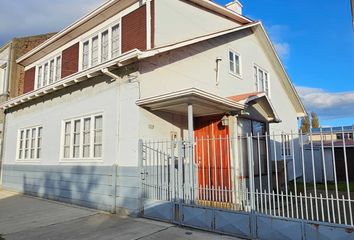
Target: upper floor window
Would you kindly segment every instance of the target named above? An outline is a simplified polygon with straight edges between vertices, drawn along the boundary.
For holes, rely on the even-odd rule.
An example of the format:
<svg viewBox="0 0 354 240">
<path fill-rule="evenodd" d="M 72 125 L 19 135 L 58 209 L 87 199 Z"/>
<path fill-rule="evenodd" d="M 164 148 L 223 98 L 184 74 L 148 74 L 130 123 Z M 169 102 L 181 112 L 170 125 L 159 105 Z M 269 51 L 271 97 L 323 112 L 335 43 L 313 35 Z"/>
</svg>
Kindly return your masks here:
<svg viewBox="0 0 354 240">
<path fill-rule="evenodd" d="M 57 56 L 53 58 L 42 64 L 37 66 L 36 71 L 36 87 L 37 89 L 48 85 L 60 80 L 61 78 L 61 56 Z"/>
<path fill-rule="evenodd" d="M 65 121 L 63 126 L 62 155 L 62 159 L 100 159 L 102 156 L 102 135 L 103 131 L 102 124 L 103 116 L 100 114 L 96 115 L 92 115 Z"/>
<path fill-rule="evenodd" d="M 229 69 L 230 73 L 240 76 L 241 74 L 240 59 L 240 55 L 235 52 L 230 50 L 229 53 Z"/>
<path fill-rule="evenodd" d="M 6 92 L 7 80 L 8 77 L 6 76 L 8 75 L 7 68 L 7 64 L 2 65 L 4 66 L 0 66 L 0 94 L 2 94 Z"/>
<path fill-rule="evenodd" d="M 254 68 L 254 75 L 256 86 L 256 91 L 261 92 L 265 92 L 268 96 L 270 95 L 269 84 L 269 73 L 263 69 L 255 65 Z"/>
<path fill-rule="evenodd" d="M 120 55 L 121 51 L 120 44 L 121 46 L 120 39 L 120 26 L 121 25 L 117 24 L 97 34 L 86 40 L 82 44 L 82 48 L 81 57 L 82 61 L 81 65 L 82 71 L 90 67 L 94 67 L 100 63 L 107 61 Z"/>
<path fill-rule="evenodd" d="M 18 147 L 17 152 L 17 159 L 20 160 L 36 160 L 40 158 L 41 158 L 42 133 L 42 128 L 43 127 L 39 126 L 38 127 L 34 127 L 23 129 L 22 128 L 19 132 L 17 144 Z"/>
</svg>

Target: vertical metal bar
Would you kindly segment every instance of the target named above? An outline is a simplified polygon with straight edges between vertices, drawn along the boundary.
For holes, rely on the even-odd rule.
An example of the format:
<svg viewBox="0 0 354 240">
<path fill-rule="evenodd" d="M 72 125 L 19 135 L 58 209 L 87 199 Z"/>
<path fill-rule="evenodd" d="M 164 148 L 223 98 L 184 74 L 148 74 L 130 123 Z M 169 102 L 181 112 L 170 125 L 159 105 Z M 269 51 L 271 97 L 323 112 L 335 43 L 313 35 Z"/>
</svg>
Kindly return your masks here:
<svg viewBox="0 0 354 240">
<path fill-rule="evenodd" d="M 248 137 L 248 133 L 247 135 L 248 139 L 248 152 L 249 178 L 250 197 L 251 199 L 251 210 L 253 211 L 255 210 L 255 206 L 254 191 L 255 190 L 254 185 L 254 174 L 253 167 L 254 169 L 253 158 L 253 139 L 252 132 Z"/>
<path fill-rule="evenodd" d="M 300 203 L 301 215 L 301 219 L 304 219 L 303 209 L 303 205 L 302 192 L 300 192 Z"/>
<path fill-rule="evenodd" d="M 183 154 L 183 144 L 182 140 L 179 140 L 178 143 L 178 182 L 177 180 L 178 188 L 178 199 L 180 203 L 182 202 L 184 197 L 183 190 Z"/>
<path fill-rule="evenodd" d="M 333 130 L 331 127 L 331 140 L 332 158 L 333 168 L 335 187 L 336 200 L 337 206 L 338 219 L 338 223 L 341 224 L 341 214 L 339 200 L 338 185 L 337 181 L 336 164 L 335 152 L 333 136 Z"/>
<path fill-rule="evenodd" d="M 214 182 L 213 187 L 214 185 L 214 191 L 216 192 L 212 193 L 215 195 L 215 199 L 217 199 L 218 184 L 217 179 L 217 170 L 216 165 L 217 167 L 216 152 L 216 145 L 215 141 L 216 143 L 215 135 L 213 139 L 212 138 L 213 144 L 213 151 L 214 155 L 213 153 L 214 161 Z"/>
<path fill-rule="evenodd" d="M 323 197 L 321 193 L 320 196 L 320 201 L 322 216 L 322 221 L 325 221 L 324 209 L 323 202 Z"/>
<path fill-rule="evenodd" d="M 279 185 L 278 176 L 277 159 L 276 142 L 276 136 L 274 132 L 273 133 L 273 138 L 274 152 L 275 168 L 276 185 L 277 198 L 277 202 L 278 212 L 280 209 L 279 192 Z"/>
<path fill-rule="evenodd" d="M 287 141 L 287 135 L 283 133 L 282 132 L 282 137 L 283 155 L 284 173 L 285 192 L 285 197 L 287 212 L 287 217 L 289 217 L 289 212 L 288 195 L 288 191 L 287 174 L 287 158 L 286 160 L 287 153 L 286 146 L 285 142 Z M 284 212 L 284 209 L 283 210 Z"/>
<path fill-rule="evenodd" d="M 346 211 L 346 207 L 344 195 L 342 195 L 342 202 L 343 208 L 344 220 L 344 224 L 347 225 L 347 220 Z M 350 202 L 349 203 L 350 205 Z"/>
<path fill-rule="evenodd" d="M 239 143 L 240 152 L 239 150 L 240 158 L 240 182 L 239 186 L 241 191 L 244 192 L 246 186 L 244 182 L 245 181 L 244 177 L 245 177 L 244 171 L 244 167 L 243 162 L 244 162 L 243 151 L 243 140 L 242 136 L 239 136 L 240 144 Z M 244 199 L 245 201 L 244 194 L 242 194 L 241 200 L 243 203 Z"/>
<path fill-rule="evenodd" d="M 270 168 L 269 153 L 269 141 L 268 136 L 269 138 L 267 131 L 265 135 L 266 139 L 266 151 L 267 167 L 267 173 L 268 189 L 268 195 L 269 207 L 269 211 L 271 215 L 271 191 L 270 174 L 270 170 L 271 172 Z"/>
<path fill-rule="evenodd" d="M 296 167 L 295 160 L 295 152 L 294 147 L 295 149 L 294 139 L 294 135 L 292 130 L 291 132 L 291 149 L 292 153 L 293 167 L 293 173 L 294 189 L 295 193 L 294 194 L 295 202 L 296 214 L 296 218 L 298 218 L 298 210 L 297 187 Z M 292 201 L 292 197 L 291 200 Z M 294 202 L 290 202 L 292 203 Z"/>
<path fill-rule="evenodd" d="M 176 200 L 175 191 L 175 181 L 174 183 L 175 177 L 175 155 L 174 151 L 175 147 L 174 147 L 176 143 L 173 139 L 171 142 L 171 150 L 170 167 L 170 173 L 169 178 L 171 193 L 171 200 L 175 201 Z"/>
<path fill-rule="evenodd" d="M 322 160 L 324 176 L 325 188 L 325 192 L 327 207 L 328 218 L 328 222 L 332 221 L 331 220 L 330 216 L 329 201 L 328 189 L 327 182 L 327 173 L 326 169 L 325 154 L 324 150 L 323 135 L 322 128 L 320 128 L 320 134 L 321 144 Z"/>
<path fill-rule="evenodd" d="M 201 145 L 203 146 L 201 146 L 202 150 L 201 148 L 202 154 L 201 153 L 202 161 L 202 186 L 204 189 L 205 191 L 205 184 L 206 186 L 205 181 L 205 155 L 204 150 L 205 152 L 204 143 L 204 136 L 202 136 L 201 141 L 202 141 Z M 205 193 L 203 196 L 203 200 L 205 201 L 206 200 L 205 197 Z"/>
<path fill-rule="evenodd" d="M 301 143 L 300 141 L 301 147 L 301 152 L 302 164 L 302 168 L 303 182 L 304 188 L 305 204 L 305 208 L 306 220 L 308 220 L 308 206 L 306 197 L 307 197 L 306 180 L 305 164 L 304 155 L 304 148 L 303 137 L 304 137 L 302 132 L 300 129 L 300 137 Z M 301 203 L 302 205 L 302 201 L 301 199 Z M 303 216 L 303 211 L 302 214 Z M 303 217 L 302 218 L 303 220 Z"/>
<path fill-rule="evenodd" d="M 221 201 L 224 202 L 224 193 L 223 195 L 224 187 L 224 181 L 223 164 L 223 151 L 222 138 L 223 137 L 219 136 L 219 140 L 220 154 L 220 169 L 221 187 L 222 193 L 221 197 Z"/>
<path fill-rule="evenodd" d="M 317 198 L 317 194 L 316 177 L 315 170 L 314 153 L 312 133 L 312 131 L 310 128 L 310 136 L 311 152 L 312 163 L 313 177 L 314 193 L 316 201 L 315 200 L 316 216 L 316 217 L 317 222 L 319 220 L 318 205 Z"/>
<path fill-rule="evenodd" d="M 259 197 L 260 195 L 261 209 L 262 213 L 263 211 L 263 206 L 262 189 L 262 178 L 261 161 L 261 157 L 260 140 L 260 136 L 258 131 L 257 135 L 257 139 L 258 153 L 258 163 L 259 161 L 258 165 L 259 177 L 259 181 L 260 187 L 259 185 L 260 192 L 259 190 L 260 194 Z"/>
<path fill-rule="evenodd" d="M 351 202 L 350 187 L 348 171 L 347 157 L 346 150 L 346 146 L 344 132 L 344 127 L 342 127 L 342 136 L 344 157 L 346 177 L 347 195 L 348 199 L 349 211 L 350 223 L 352 227 L 353 225 L 353 216 Z M 345 213 L 345 210 L 344 211 Z"/>
</svg>

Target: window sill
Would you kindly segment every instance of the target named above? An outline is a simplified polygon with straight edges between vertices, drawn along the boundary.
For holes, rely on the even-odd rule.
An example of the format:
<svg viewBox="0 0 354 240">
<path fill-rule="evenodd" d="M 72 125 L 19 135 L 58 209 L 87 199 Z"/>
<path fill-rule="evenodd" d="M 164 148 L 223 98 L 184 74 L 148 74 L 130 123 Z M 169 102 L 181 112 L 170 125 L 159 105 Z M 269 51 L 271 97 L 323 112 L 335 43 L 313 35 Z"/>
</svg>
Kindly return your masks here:
<svg viewBox="0 0 354 240">
<path fill-rule="evenodd" d="M 59 162 L 60 164 L 64 164 L 79 163 L 104 163 L 104 160 L 101 158 L 97 159 L 60 159 Z"/>
<path fill-rule="evenodd" d="M 14 161 L 19 164 L 34 163 L 39 163 L 42 161 L 38 159 L 39 160 L 33 159 L 25 160 L 21 160 L 18 159 Z"/>
<path fill-rule="evenodd" d="M 230 71 L 229 70 L 229 74 L 240 79 L 241 80 L 243 80 L 243 78 L 241 74 L 237 74 Z"/>
</svg>

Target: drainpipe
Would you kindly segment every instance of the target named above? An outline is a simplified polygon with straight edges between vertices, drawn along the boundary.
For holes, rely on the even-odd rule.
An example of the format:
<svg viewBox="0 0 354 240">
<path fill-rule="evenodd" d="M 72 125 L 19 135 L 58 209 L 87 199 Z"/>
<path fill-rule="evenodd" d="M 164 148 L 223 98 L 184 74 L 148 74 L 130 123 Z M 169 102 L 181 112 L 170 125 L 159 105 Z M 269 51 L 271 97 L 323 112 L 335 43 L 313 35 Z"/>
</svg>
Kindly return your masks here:
<svg viewBox="0 0 354 240">
<path fill-rule="evenodd" d="M 112 187 L 112 202 L 111 213 L 116 213 L 117 205 L 116 197 L 117 195 L 117 177 L 118 165 L 116 161 L 115 161 L 112 167 L 112 181 L 111 179 Z M 120 78 L 119 76 L 111 72 L 110 72 L 108 68 L 103 68 L 105 69 L 101 69 L 101 72 L 107 76 L 115 80 L 119 80 Z M 119 109 L 117 112 L 117 119 L 119 118 L 120 114 L 119 115 L 120 107 L 120 100 L 118 100 L 118 103 Z M 117 124 L 117 139 L 119 139 L 119 124 Z M 117 159 L 119 154 L 119 149 L 117 152 Z M 120 88 L 118 86 L 118 92 Z M 119 93 L 119 99 L 120 97 L 120 91 Z"/>
<path fill-rule="evenodd" d="M 217 57 L 216 60 L 216 86 L 218 86 L 220 82 L 220 63 L 222 60 L 222 58 L 221 57 Z"/>
</svg>

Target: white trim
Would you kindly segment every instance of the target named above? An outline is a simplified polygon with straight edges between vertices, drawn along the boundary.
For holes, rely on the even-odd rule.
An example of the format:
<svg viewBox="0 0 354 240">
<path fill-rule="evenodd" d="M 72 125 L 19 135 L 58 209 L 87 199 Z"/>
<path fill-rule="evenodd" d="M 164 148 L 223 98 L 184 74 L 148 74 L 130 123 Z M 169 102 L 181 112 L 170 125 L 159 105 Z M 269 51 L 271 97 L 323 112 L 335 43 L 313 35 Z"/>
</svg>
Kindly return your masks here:
<svg viewBox="0 0 354 240">
<path fill-rule="evenodd" d="M 39 162 L 41 161 L 41 157 L 43 153 L 43 126 L 41 125 L 34 125 L 36 126 L 31 126 L 27 127 L 19 128 L 17 132 L 16 147 L 16 155 L 15 162 L 20 162 L 24 163 L 33 162 Z M 40 127 L 42 129 L 41 140 L 41 145 L 39 149 L 38 147 L 38 139 L 39 139 L 38 135 Z M 22 153 L 20 159 L 19 152 L 20 150 L 21 132 L 23 132 L 22 145 L 21 149 Z M 31 152 L 32 148 L 31 147 L 32 141 L 34 138 L 34 157 L 31 157 Z M 25 148 L 26 150 L 27 148 L 28 152 L 27 158 L 25 158 Z M 37 150 L 40 149 L 41 151 L 40 157 L 38 157 Z M 35 129 L 35 136 L 33 139 L 32 132 L 33 134 L 33 129 Z M 26 140 L 27 138 L 28 140 L 28 147 L 26 148 Z M 29 131 L 29 135 L 28 138 L 26 136 L 26 132 Z"/>
<path fill-rule="evenodd" d="M 268 71 L 264 68 L 259 66 L 258 64 L 254 63 L 253 64 L 253 71 L 255 67 L 257 70 L 257 79 L 254 79 L 255 82 L 256 80 L 256 84 L 257 88 L 256 91 L 259 92 L 263 92 L 269 97 L 267 98 L 271 98 L 270 80 L 270 76 L 269 71 Z M 260 69 L 263 73 L 263 86 L 267 88 L 261 89 L 260 87 L 260 84 L 259 73 Z M 266 83 L 265 77 L 267 74 L 268 78 L 267 81 Z M 266 84 L 267 83 L 267 87 Z M 266 90 L 267 89 L 267 92 Z"/>
<path fill-rule="evenodd" d="M 103 112 L 97 112 L 95 113 L 87 114 L 61 120 L 61 139 L 59 163 L 72 163 L 74 162 L 79 163 L 99 162 L 103 162 L 104 156 L 104 144 L 103 133 L 104 121 L 105 117 Z M 94 147 L 93 141 L 95 128 L 94 129 L 95 119 L 98 115 L 102 117 L 102 124 L 101 157 L 94 158 L 94 150 L 92 150 Z M 88 119 L 86 118 L 90 118 L 90 148 L 89 157 L 83 157 L 84 135 L 84 119 Z M 75 135 L 74 137 L 75 122 L 80 120 L 79 151 L 79 157 L 74 157 L 74 141 Z M 70 122 L 70 129 L 69 158 L 64 158 L 65 126 L 67 122 Z"/>
<path fill-rule="evenodd" d="M 243 74 L 242 67 L 242 58 L 240 53 L 231 48 L 229 48 L 227 54 L 228 72 L 232 75 L 241 79 L 242 79 L 242 72 Z M 233 54 L 234 58 L 234 73 L 230 68 L 230 60 L 229 56 L 230 52 Z M 239 73 L 237 73 L 236 68 L 236 60 L 235 56 L 237 56 L 239 61 Z"/>
<path fill-rule="evenodd" d="M 151 33 L 152 26 L 151 24 L 152 20 L 151 11 L 151 0 L 146 0 L 146 45 L 147 50 L 150 50 L 152 46 L 151 37 L 152 36 Z"/>
</svg>

